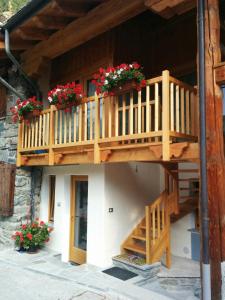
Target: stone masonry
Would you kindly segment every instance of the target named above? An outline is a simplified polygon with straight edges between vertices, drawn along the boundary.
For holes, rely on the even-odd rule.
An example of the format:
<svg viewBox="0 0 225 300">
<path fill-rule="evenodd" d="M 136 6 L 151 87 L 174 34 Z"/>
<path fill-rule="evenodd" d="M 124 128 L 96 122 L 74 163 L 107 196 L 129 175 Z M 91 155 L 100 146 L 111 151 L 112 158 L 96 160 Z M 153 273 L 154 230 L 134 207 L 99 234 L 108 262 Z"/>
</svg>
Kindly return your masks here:
<svg viewBox="0 0 225 300">
<path fill-rule="evenodd" d="M 33 199 L 34 205 L 34 216 L 38 217 L 40 198 L 41 179 L 42 169 L 40 168 L 30 168 L 17 168 L 16 175 L 15 186 L 14 209 L 14 214 L 10 217 L 0 217 L 0 247 L 8 245 L 12 243 L 11 235 L 23 221 L 30 219 L 31 213 L 31 188 L 32 176 L 35 178 L 33 191 L 34 195 Z M 0 119 L 0 160 L 8 163 L 15 164 L 16 162 L 16 155 L 18 132 L 18 124 L 12 124 L 10 108 L 15 104 L 17 97 L 8 90 L 7 109 L 6 117 Z M 18 90 L 22 95 L 29 96 L 29 91 L 24 80 L 18 75 L 17 70 L 9 69 L 8 80 L 12 86 Z"/>
</svg>

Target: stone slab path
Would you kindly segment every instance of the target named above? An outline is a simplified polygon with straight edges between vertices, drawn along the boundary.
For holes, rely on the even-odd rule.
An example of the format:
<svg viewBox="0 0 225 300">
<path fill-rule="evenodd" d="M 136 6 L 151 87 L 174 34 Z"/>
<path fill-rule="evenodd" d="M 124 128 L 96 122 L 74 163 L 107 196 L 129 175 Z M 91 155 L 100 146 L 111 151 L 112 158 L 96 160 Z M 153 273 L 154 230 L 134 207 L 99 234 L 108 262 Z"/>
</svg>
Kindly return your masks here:
<svg viewBox="0 0 225 300">
<path fill-rule="evenodd" d="M 100 268 L 94 266 L 88 265 L 75 266 L 68 263 L 64 263 L 60 261 L 60 256 L 55 252 L 43 250 L 36 254 L 19 253 L 11 249 L 0 251 L 0 295 L 3 300 L 31 300 L 113 300 L 169 300 L 174 299 L 167 296 L 161 295 L 156 292 L 137 286 L 142 284 L 143 279 L 139 276 L 124 282 L 101 272 Z"/>
</svg>

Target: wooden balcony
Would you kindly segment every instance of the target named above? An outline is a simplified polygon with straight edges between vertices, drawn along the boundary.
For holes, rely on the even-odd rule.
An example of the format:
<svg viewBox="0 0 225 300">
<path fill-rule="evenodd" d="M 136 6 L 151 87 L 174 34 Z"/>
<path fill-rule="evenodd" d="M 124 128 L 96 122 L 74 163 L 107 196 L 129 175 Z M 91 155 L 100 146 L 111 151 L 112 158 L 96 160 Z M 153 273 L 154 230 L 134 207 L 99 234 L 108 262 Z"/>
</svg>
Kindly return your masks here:
<svg viewBox="0 0 225 300">
<path fill-rule="evenodd" d="M 56 165 L 91 163 L 140 161 L 198 161 L 198 103 L 196 95 L 196 89 L 170 76 L 168 71 L 164 71 L 161 76 L 148 80 L 146 87 L 139 92 L 135 91 L 125 92 L 115 96 L 105 97 L 99 96 L 84 98 L 79 106 L 73 108 L 72 112 L 66 113 L 53 107 L 43 111 L 39 117 L 32 118 L 30 126 L 22 122 L 19 126 L 19 135 L 17 155 L 17 166 Z"/>
</svg>

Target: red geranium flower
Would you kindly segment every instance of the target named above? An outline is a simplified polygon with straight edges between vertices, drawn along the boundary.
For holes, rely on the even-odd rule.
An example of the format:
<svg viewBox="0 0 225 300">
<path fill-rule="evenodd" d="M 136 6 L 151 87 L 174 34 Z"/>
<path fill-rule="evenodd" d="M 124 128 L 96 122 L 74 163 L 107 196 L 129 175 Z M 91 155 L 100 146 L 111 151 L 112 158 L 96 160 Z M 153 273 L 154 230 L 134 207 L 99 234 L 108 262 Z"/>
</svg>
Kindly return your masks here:
<svg viewBox="0 0 225 300">
<path fill-rule="evenodd" d="M 33 236 L 31 233 L 27 233 L 26 237 L 30 240 L 32 240 Z"/>
</svg>

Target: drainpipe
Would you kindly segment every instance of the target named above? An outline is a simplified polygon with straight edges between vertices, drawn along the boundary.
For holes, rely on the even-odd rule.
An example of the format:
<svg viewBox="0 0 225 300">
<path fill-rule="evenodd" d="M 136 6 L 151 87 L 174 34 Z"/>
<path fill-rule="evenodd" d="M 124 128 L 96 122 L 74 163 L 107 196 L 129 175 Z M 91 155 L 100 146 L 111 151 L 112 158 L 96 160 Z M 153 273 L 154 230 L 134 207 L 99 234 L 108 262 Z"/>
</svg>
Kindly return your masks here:
<svg viewBox="0 0 225 300">
<path fill-rule="evenodd" d="M 0 76 L 0 83 L 3 85 L 18 97 L 18 98 L 23 99 L 24 97 L 14 88 Z"/>
<path fill-rule="evenodd" d="M 199 88 L 200 128 L 200 173 L 201 177 L 200 198 L 200 202 L 201 242 L 202 248 L 201 257 L 202 291 L 202 300 L 211 300 L 211 278 L 209 258 L 209 229 L 208 206 L 207 176 L 206 151 L 206 111 L 205 78 L 205 7 L 204 0 L 198 0 L 198 53 L 199 67 L 198 65 L 199 77 Z"/>
<path fill-rule="evenodd" d="M 35 84 L 33 80 L 31 80 L 28 76 L 23 70 L 20 64 L 11 52 L 10 47 L 10 39 L 8 30 L 3 28 L 4 29 L 5 43 L 5 51 L 8 57 L 11 61 L 17 68 L 32 88 L 35 93 L 36 97 L 41 100 L 41 94 L 39 90 L 37 85 Z"/>
</svg>

